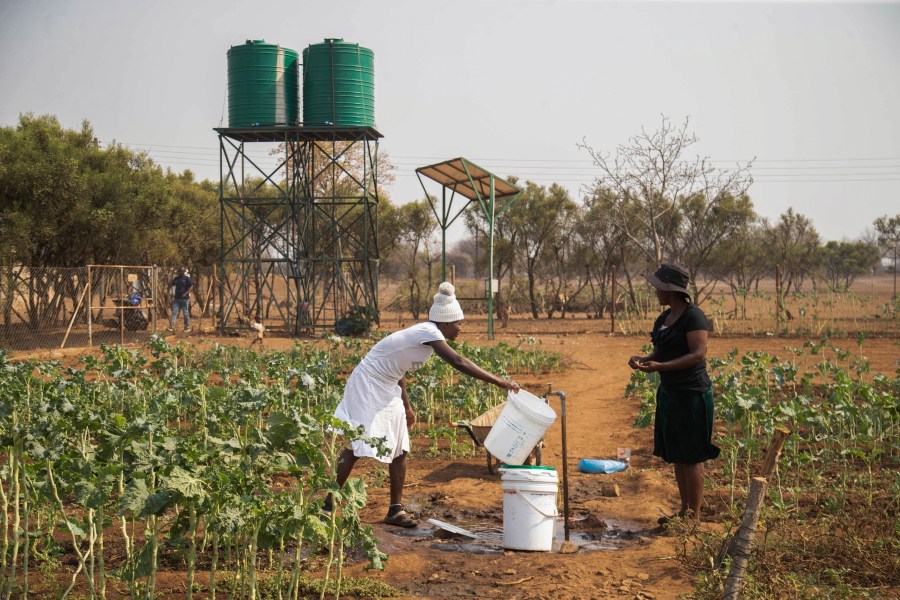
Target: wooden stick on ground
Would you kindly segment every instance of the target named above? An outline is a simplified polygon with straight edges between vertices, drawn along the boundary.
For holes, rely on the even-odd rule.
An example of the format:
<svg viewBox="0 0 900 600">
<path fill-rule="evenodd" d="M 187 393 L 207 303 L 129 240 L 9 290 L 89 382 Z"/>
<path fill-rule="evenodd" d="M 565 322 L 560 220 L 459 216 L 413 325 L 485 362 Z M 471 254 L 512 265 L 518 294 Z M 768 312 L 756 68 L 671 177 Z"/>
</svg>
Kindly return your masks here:
<svg viewBox="0 0 900 600">
<path fill-rule="evenodd" d="M 722 600 L 735 600 L 739 598 L 743 582 L 743 576 L 748 563 L 753 540 L 758 522 L 763 499 L 767 485 L 766 479 L 762 477 L 754 477 L 751 482 L 750 490 L 748 496 L 748 503 L 743 515 L 741 525 L 734 538 L 734 552 L 732 564 L 726 581 Z"/>
<path fill-rule="evenodd" d="M 89 287 L 86 285 L 81 295 L 77 304 L 71 320 L 67 329 L 64 337 L 61 343 L 60 348 L 64 348 L 76 318 Z"/>
<path fill-rule="evenodd" d="M 520 584 L 530 580 L 534 579 L 534 576 L 528 576 L 514 581 L 508 582 L 499 581 L 494 583 L 498 586 L 512 586 Z"/>
<path fill-rule="evenodd" d="M 766 456 L 763 468 L 763 478 L 768 482 L 773 476 L 776 468 L 777 462 L 784 444 L 791 432 L 783 428 L 776 428 L 773 435 L 773 439 Z M 722 544 L 715 563 L 717 568 L 721 568 L 726 556 L 734 557 L 739 536 L 735 535 Z M 760 499 L 752 499 L 752 486 L 751 492 L 748 496 L 748 507 L 753 502 L 760 502 Z"/>
<path fill-rule="evenodd" d="M 778 459 L 784 444 L 787 438 L 790 434 L 789 430 L 782 428 L 776 428 L 773 435 L 773 439 L 766 456 L 762 475 L 767 481 L 771 481 L 771 479 L 774 474 Z"/>
</svg>

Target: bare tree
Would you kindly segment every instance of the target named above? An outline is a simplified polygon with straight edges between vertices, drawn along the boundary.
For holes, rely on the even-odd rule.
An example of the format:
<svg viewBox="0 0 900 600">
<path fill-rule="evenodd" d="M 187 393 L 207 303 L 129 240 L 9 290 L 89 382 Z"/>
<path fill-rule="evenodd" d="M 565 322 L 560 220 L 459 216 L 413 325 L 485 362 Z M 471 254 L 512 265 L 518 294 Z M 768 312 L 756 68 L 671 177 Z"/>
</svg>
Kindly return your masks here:
<svg viewBox="0 0 900 600">
<path fill-rule="evenodd" d="M 677 234 L 680 223 L 679 200 L 694 197 L 702 200 L 706 211 L 710 211 L 727 197 L 742 198 L 752 182 L 750 171 L 752 161 L 731 170 L 716 169 L 708 157 L 685 158 L 688 148 L 698 141 L 697 136 L 688 131 L 689 117 L 679 126 L 674 126 L 666 116 L 662 116 L 661 127 L 652 133 L 644 129 L 625 144 L 617 146 L 615 155 L 597 150 L 584 142 L 578 146 L 587 151 L 600 173 L 589 191 L 606 190 L 613 193 L 615 201 L 611 204 L 609 217 L 640 252 L 645 262 L 658 265 L 667 257 L 676 260 L 684 257 L 685 249 L 681 247 Z"/>
</svg>

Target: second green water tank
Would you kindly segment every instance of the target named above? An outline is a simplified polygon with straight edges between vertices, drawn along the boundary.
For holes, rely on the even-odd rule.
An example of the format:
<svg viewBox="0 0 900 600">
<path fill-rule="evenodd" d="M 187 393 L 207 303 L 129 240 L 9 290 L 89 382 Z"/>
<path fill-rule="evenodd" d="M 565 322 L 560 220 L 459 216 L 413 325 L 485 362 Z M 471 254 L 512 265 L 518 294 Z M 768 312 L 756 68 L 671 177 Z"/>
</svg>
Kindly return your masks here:
<svg viewBox="0 0 900 600">
<path fill-rule="evenodd" d="M 245 44 L 231 47 L 228 51 L 228 115 L 229 127 L 236 128 L 277 125 L 293 125 L 298 121 L 299 75 L 298 52 L 260 40 L 248 40 Z"/>
<path fill-rule="evenodd" d="M 306 126 L 328 125 L 342 127 L 374 127 L 374 55 L 371 50 L 339 39 L 327 39 L 322 43 L 309 45 L 303 52 L 303 121 Z"/>
</svg>

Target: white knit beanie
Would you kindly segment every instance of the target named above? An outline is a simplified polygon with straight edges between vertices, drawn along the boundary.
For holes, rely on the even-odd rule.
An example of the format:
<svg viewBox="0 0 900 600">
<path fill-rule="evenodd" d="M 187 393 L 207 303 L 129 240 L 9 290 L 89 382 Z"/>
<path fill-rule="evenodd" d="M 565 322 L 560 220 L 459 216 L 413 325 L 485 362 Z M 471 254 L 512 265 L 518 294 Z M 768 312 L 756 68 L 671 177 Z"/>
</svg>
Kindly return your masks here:
<svg viewBox="0 0 900 600">
<path fill-rule="evenodd" d="M 434 297 L 434 303 L 430 309 L 429 314 L 429 319 L 434 322 L 439 323 L 443 323 L 460 321 L 464 319 L 463 312 L 455 295 L 455 288 L 450 282 L 444 282 L 440 284 L 438 293 Z"/>
</svg>

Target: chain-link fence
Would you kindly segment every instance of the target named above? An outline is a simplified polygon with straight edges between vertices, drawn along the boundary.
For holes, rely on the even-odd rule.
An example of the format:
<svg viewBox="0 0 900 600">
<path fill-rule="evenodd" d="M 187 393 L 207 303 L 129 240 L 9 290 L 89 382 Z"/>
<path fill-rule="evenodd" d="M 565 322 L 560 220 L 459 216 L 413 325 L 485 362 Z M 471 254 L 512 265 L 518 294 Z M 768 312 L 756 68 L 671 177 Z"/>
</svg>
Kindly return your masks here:
<svg viewBox="0 0 900 600">
<path fill-rule="evenodd" d="M 152 266 L 126 266 L 92 265 L 78 268 L 7 266 L 0 268 L 0 347 L 12 351 L 26 351 L 70 347 L 86 347 L 102 344 L 142 344 L 154 333 L 164 331 L 168 325 L 172 302 L 171 277 L 175 269 Z M 190 274 L 194 283 L 191 296 L 192 329 L 202 333 L 215 330 L 218 295 L 214 269 L 198 269 Z"/>
<path fill-rule="evenodd" d="M 166 267 L 93 265 L 79 268 L 66 268 L 10 266 L 0 267 L 0 348 L 16 352 L 97 346 L 101 344 L 144 344 L 154 332 L 167 334 L 172 308 L 172 281 L 177 269 Z M 809 283 L 800 290 L 777 294 L 774 279 L 763 279 L 754 290 L 732 290 L 721 284 L 700 299 L 716 335 L 791 336 L 808 338 L 900 335 L 900 316 L 891 273 L 858 279 L 849 290 L 836 291 L 816 289 Z M 647 284 L 636 282 L 632 285 L 619 276 L 614 294 L 611 286 L 604 291 L 586 286 L 565 292 L 542 286 L 535 295 L 539 319 L 585 319 L 585 330 L 645 335 L 661 309 Z M 276 335 L 292 335 L 298 326 L 294 307 L 285 307 L 280 286 L 268 286 L 260 293 L 235 303 L 226 326 L 232 334 L 249 336 L 250 317 L 261 312 L 267 329 Z M 219 332 L 220 275 L 215 267 L 190 268 L 193 285 L 191 293 L 191 334 L 183 334 L 180 316 L 174 336 L 213 334 Z M 528 331 L 526 322 L 533 319 L 527 284 L 502 281 L 495 306 L 495 327 L 501 332 L 510 320 L 518 321 L 516 331 Z M 485 316 L 487 306 L 484 281 L 459 279 L 455 285 L 469 320 Z M 382 309 L 395 314 L 411 314 L 411 304 L 402 282 L 382 281 Z M 418 301 L 419 318 L 426 319 L 432 293 L 423 293 Z"/>
</svg>

